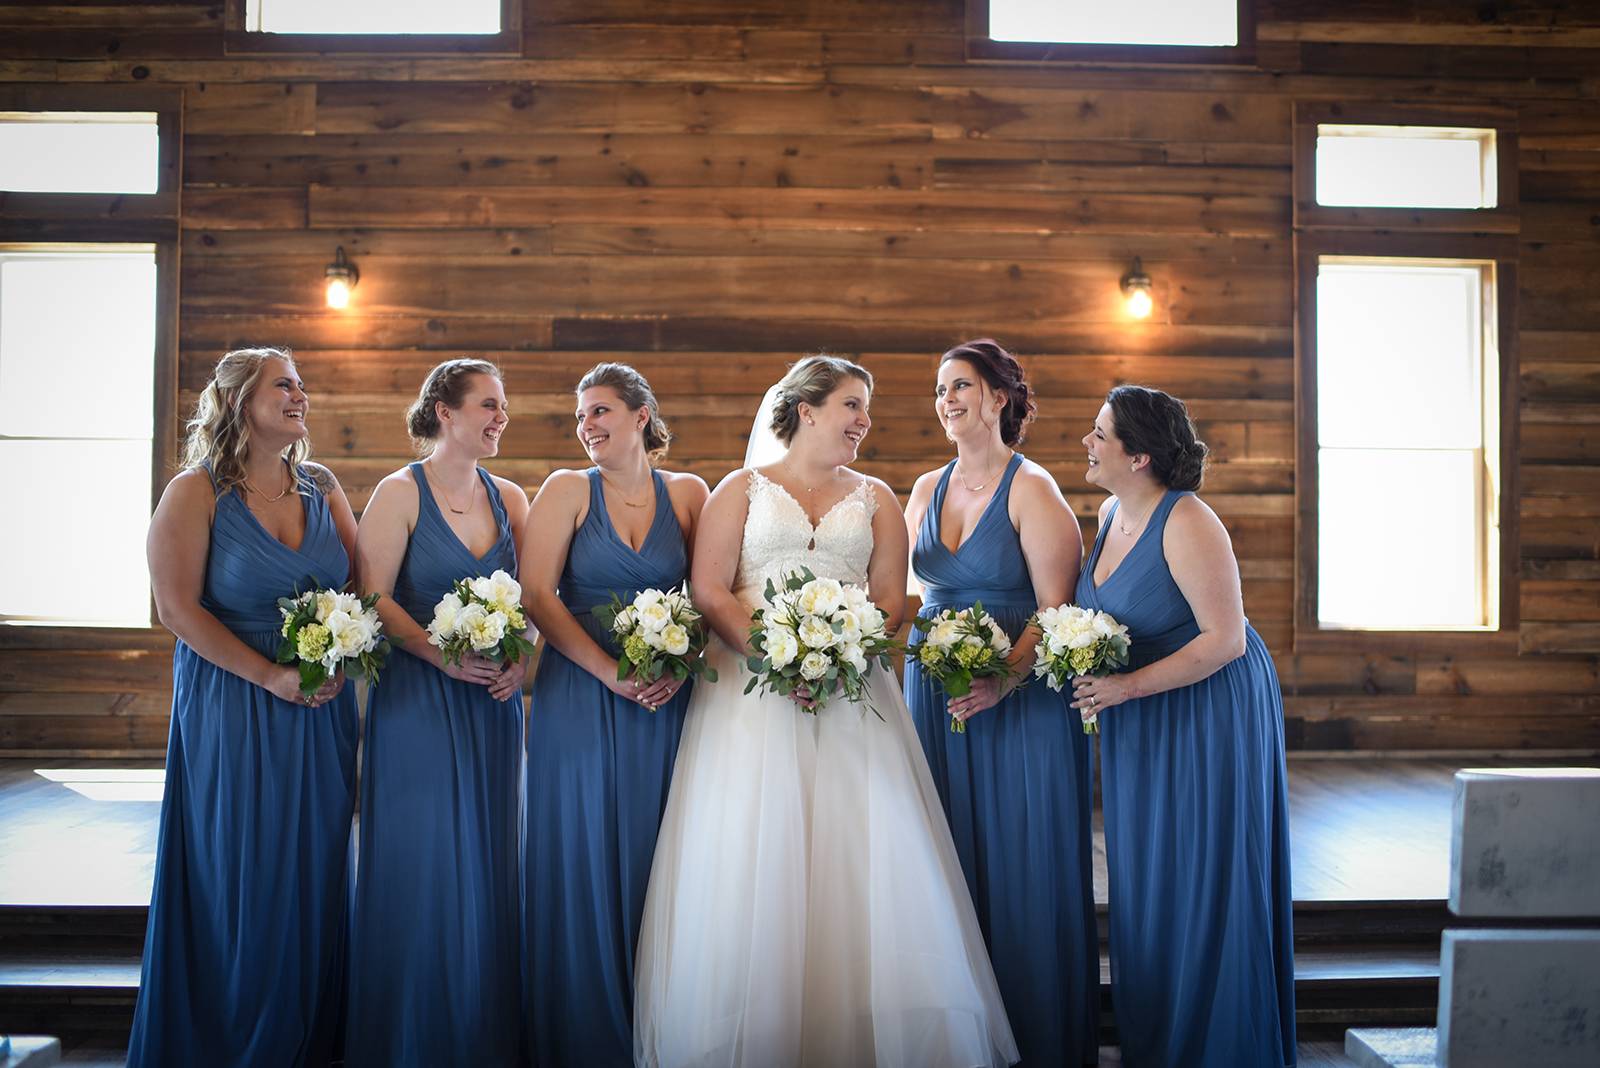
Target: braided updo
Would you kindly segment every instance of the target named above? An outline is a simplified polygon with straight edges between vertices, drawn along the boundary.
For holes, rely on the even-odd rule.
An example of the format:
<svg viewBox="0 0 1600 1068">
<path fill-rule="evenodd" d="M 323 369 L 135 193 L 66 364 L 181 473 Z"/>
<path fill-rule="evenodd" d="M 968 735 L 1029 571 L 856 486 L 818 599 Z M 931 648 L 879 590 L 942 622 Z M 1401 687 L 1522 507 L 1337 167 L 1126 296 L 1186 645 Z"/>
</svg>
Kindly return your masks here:
<svg viewBox="0 0 1600 1068">
<path fill-rule="evenodd" d="M 1007 402 L 1000 412 L 1000 429 L 1003 443 L 1009 447 L 1019 446 L 1025 439 L 1027 426 L 1035 418 L 1037 407 L 1020 362 L 993 339 L 984 338 L 970 341 L 951 349 L 941 357 L 940 365 L 958 359 L 970 363 L 991 389 L 1005 398 Z"/>
<path fill-rule="evenodd" d="M 446 361 L 435 366 L 427 376 L 417 398 L 406 411 L 406 427 L 418 454 L 428 454 L 442 430 L 435 406 L 441 402 L 451 409 L 459 409 L 465 401 L 473 375 L 484 374 L 501 380 L 501 371 L 492 363 L 478 358 L 460 358 Z"/>
<path fill-rule="evenodd" d="M 800 423 L 799 405 L 803 403 L 819 408 L 846 379 L 854 378 L 864 383 L 869 391 L 873 388 L 873 378 L 865 368 L 840 357 L 819 354 L 806 357 L 791 367 L 779 384 L 770 427 L 775 436 L 785 444 L 791 443 Z"/>
<path fill-rule="evenodd" d="M 1159 390 L 1135 385 L 1122 385 L 1112 389 L 1106 399 L 1112 411 L 1116 435 L 1128 453 L 1149 455 L 1153 476 L 1166 488 L 1180 490 L 1198 490 L 1202 483 L 1208 449 L 1204 442 L 1198 439 L 1193 422 L 1183 401 Z"/>
</svg>

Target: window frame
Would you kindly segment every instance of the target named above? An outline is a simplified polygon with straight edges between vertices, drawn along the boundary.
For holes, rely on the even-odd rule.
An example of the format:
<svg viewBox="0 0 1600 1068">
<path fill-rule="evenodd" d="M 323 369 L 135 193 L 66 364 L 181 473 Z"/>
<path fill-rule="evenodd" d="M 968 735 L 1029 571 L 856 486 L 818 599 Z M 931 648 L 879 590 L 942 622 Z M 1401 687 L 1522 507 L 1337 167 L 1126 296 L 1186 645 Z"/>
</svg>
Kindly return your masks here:
<svg viewBox="0 0 1600 1068">
<path fill-rule="evenodd" d="M 1519 645 L 1520 609 L 1519 478 L 1517 448 L 1520 399 L 1517 312 L 1520 209 L 1515 187 L 1516 137 L 1514 113 L 1492 109 L 1398 108 L 1380 104 L 1301 102 L 1296 105 L 1294 138 L 1295 386 L 1295 533 L 1293 647 L 1295 652 L 1354 652 L 1385 648 L 1404 653 L 1516 653 Z M 1493 310 L 1498 356 L 1498 499 L 1487 503 L 1498 519 L 1498 558 L 1486 562 L 1498 609 L 1495 628 L 1399 630 L 1322 627 L 1317 615 L 1318 569 L 1317 279 L 1323 256 L 1342 257 L 1486 261 L 1494 264 Z M 1314 204 L 1316 127 L 1325 122 L 1383 125 L 1475 126 L 1496 129 L 1500 194 L 1495 209 L 1327 208 Z"/>
<path fill-rule="evenodd" d="M 156 112 L 158 130 L 158 186 L 155 194 L 0 192 L 0 246 L 47 249 L 51 246 L 140 243 L 154 245 L 157 276 L 151 459 L 151 512 L 176 469 L 178 453 L 178 342 L 182 116 L 182 89 L 154 86 L 70 86 L 13 84 L 0 86 L 0 111 Z M 0 626 L 0 649 L 61 648 L 146 648 L 158 646 L 165 633 L 156 620 L 153 597 L 149 624 L 140 628 L 52 623 Z"/>
<path fill-rule="evenodd" d="M 520 56 L 522 52 L 522 4 L 517 0 L 499 0 L 501 12 L 500 31 L 494 34 L 371 34 L 281 33 L 255 31 L 248 28 L 247 0 L 224 0 L 224 54 L 232 55 L 375 53 L 407 55 L 499 54 Z"/>
<path fill-rule="evenodd" d="M 969 61 L 1023 62 L 1044 63 L 1081 62 L 1153 65 L 1256 66 L 1255 5 L 1249 0 L 1235 0 L 1238 44 L 1231 46 L 1145 45 L 1128 43 L 1110 44 L 1092 44 L 1065 42 L 1017 42 L 995 41 L 990 36 L 990 0 L 966 0 L 965 36 L 967 57 Z"/>
</svg>

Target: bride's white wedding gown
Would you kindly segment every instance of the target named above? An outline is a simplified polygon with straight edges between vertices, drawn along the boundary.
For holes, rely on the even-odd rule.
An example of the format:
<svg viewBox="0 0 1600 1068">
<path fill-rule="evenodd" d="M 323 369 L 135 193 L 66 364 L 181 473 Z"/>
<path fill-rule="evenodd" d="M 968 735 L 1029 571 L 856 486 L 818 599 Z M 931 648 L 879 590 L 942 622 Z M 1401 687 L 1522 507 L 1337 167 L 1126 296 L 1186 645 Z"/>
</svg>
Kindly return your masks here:
<svg viewBox="0 0 1600 1068">
<path fill-rule="evenodd" d="M 835 696 L 817 715 L 808 714 L 780 695 L 742 692 L 749 677 L 741 656 L 714 637 L 709 655 L 720 681 L 697 684 L 691 699 L 654 860 L 636 960 L 635 1061 L 648 1067 L 972 1068 L 1013 1063 L 1017 1052 L 955 850 L 897 679 L 877 666 L 869 677 L 870 709 Z M 753 471 L 735 593 L 748 609 L 759 607 L 766 579 L 805 566 L 821 577 L 865 585 L 876 499 L 865 481 L 813 527 L 803 509 L 782 487 Z"/>
</svg>

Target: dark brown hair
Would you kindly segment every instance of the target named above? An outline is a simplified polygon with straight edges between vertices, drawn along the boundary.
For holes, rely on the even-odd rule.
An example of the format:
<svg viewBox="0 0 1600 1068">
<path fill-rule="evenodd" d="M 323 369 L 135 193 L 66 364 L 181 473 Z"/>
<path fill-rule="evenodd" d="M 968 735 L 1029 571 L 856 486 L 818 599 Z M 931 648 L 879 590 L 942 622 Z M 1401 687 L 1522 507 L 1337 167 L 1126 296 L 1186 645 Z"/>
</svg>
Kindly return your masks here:
<svg viewBox="0 0 1600 1068">
<path fill-rule="evenodd" d="M 1199 439 L 1185 404 L 1181 400 L 1159 390 L 1136 385 L 1122 385 L 1112 389 L 1106 397 L 1112 411 L 1115 432 L 1127 453 L 1149 455 L 1153 475 L 1165 488 L 1181 490 L 1199 490 L 1203 480 L 1207 446 Z"/>
<path fill-rule="evenodd" d="M 449 409 L 459 409 L 464 402 L 473 376 L 481 373 L 501 380 L 501 371 L 492 363 L 478 358 L 461 358 L 446 361 L 437 365 L 429 372 L 416 399 L 406 412 L 406 426 L 414 445 L 419 453 L 427 453 L 442 430 L 435 405 L 442 401 Z"/>
<path fill-rule="evenodd" d="M 966 342 L 948 351 L 941 357 L 940 365 L 958 359 L 970 363 L 992 390 L 1005 397 L 1007 402 L 1000 412 L 1001 437 L 1005 445 L 1015 447 L 1025 441 L 1027 425 L 1034 420 L 1037 409 L 1020 362 L 993 339 L 983 338 Z"/>
<path fill-rule="evenodd" d="M 575 390 L 577 394 L 594 387 L 612 388 L 630 411 L 637 411 L 642 407 L 648 407 L 649 417 L 644 429 L 644 444 L 649 461 L 653 466 L 665 458 L 673 436 L 661 415 L 656 397 L 644 376 L 629 365 L 613 362 L 603 362 L 590 369 L 579 382 Z"/>
</svg>

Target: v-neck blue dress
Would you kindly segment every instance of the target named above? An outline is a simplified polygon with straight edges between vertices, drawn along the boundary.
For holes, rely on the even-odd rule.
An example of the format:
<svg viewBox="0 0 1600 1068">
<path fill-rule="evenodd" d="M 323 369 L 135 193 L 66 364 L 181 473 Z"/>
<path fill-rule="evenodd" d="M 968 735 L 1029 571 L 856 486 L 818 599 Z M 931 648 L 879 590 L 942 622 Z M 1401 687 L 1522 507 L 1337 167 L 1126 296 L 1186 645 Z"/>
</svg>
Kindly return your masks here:
<svg viewBox="0 0 1600 1068">
<path fill-rule="evenodd" d="M 1257 631 L 1246 626 L 1246 653 L 1199 682 L 1114 706 L 1100 715 L 1103 805 L 1109 873 L 1110 949 L 1115 1013 L 1124 1063 L 1136 1068 L 1184 1065 L 1199 1068 L 1275 1068 L 1296 1063 L 1289 833 L 1281 692 L 1273 663 Z M 1162 535 L 1171 510 L 1188 492 L 1167 491 L 1126 557 L 1100 586 L 1094 582 L 1095 567 L 1119 505 L 1113 504 L 1078 583 L 1077 604 L 1109 613 L 1131 630 L 1130 671 L 1171 655 L 1199 635 L 1199 627 L 1165 560 Z"/>
<path fill-rule="evenodd" d="M 656 841 L 692 683 L 683 685 L 671 701 L 652 712 L 611 692 L 604 684 L 546 642 L 532 690 L 528 747 L 525 909 L 526 1024 L 533 1066 L 631 1067 L 635 950 Z M 688 565 L 685 541 L 661 475 L 654 471 L 655 509 L 653 524 L 637 552 L 618 535 L 607 512 L 598 468 L 589 470 L 589 512 L 572 541 L 559 588 L 560 598 L 591 638 L 615 656 L 618 650 L 592 610 L 617 595 L 626 603 L 644 588 L 669 589 L 683 584 Z"/>
<path fill-rule="evenodd" d="M 354 685 L 317 709 L 291 703 L 205 659 L 180 639 L 173 656 L 174 693 L 153 891 L 128 1063 L 136 1068 L 195 1064 L 321 1066 L 335 1058 L 345 979 L 348 852 L 356 783 L 357 711 Z M 247 645 L 272 660 L 280 640 L 278 598 L 346 584 L 350 565 L 325 498 L 301 468 L 297 487 L 305 512 L 305 531 L 299 549 L 288 548 L 263 528 L 236 491 L 216 499 L 201 605 Z"/>
<path fill-rule="evenodd" d="M 497 702 L 485 686 L 455 679 L 396 647 L 368 703 L 363 755 L 358 868 L 354 913 L 347 1064 L 353 1066 L 517 1065 L 521 1058 L 519 930 L 519 834 L 523 712 L 522 694 Z M 395 583 L 393 598 L 418 624 L 427 625 L 439 600 L 461 579 L 517 570 L 513 532 L 494 479 L 478 469 L 499 528 L 496 542 L 482 557 L 475 557 L 445 521 L 419 462 L 409 466 L 420 497 L 418 517 Z"/>
<path fill-rule="evenodd" d="M 1093 906 L 1090 754 L 1080 723 L 1065 696 L 1036 683 L 1008 693 L 995 707 L 968 719 L 966 733 L 951 733 L 945 691 L 921 669 L 914 654 L 906 657 L 905 688 L 908 704 L 948 818 L 1024 1067 L 1094 1064 L 1098 1054 L 1099 946 Z M 936 486 L 913 547 L 912 568 L 925 588 L 924 614 L 980 603 L 1014 641 L 1039 606 L 1018 535 L 1008 517 L 1009 491 L 1024 457 L 1014 455 L 979 521 L 954 553 L 940 538 L 941 515 L 955 461 L 947 465 Z M 923 635 L 914 631 L 913 649 Z"/>
</svg>

